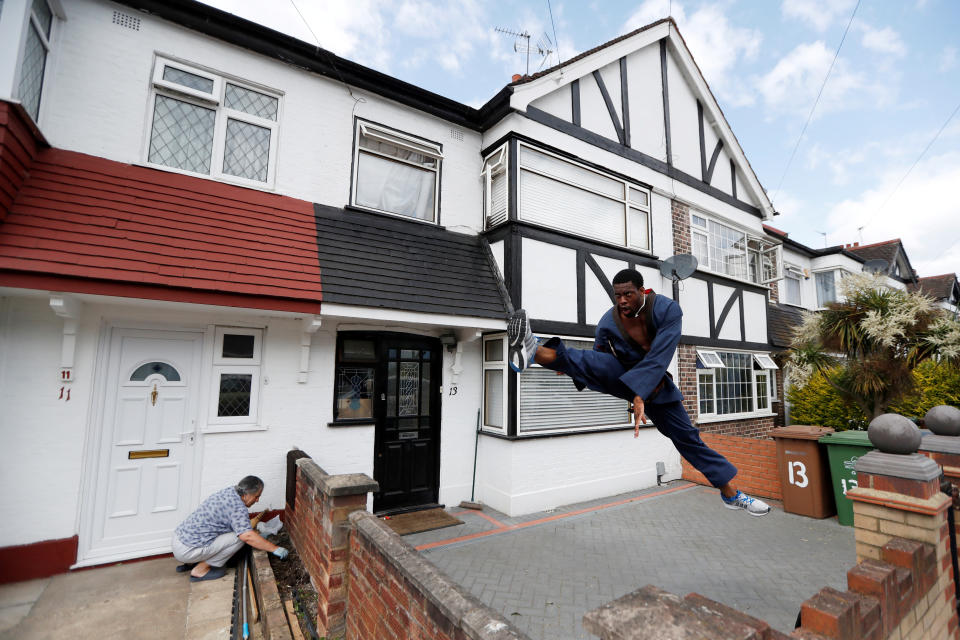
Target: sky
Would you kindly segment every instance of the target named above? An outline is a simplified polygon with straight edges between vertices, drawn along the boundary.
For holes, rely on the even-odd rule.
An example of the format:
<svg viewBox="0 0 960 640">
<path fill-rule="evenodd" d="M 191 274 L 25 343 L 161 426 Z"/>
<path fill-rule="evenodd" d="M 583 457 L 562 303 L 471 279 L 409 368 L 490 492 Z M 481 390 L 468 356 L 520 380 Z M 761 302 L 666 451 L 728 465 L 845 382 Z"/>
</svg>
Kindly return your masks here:
<svg viewBox="0 0 960 640">
<path fill-rule="evenodd" d="M 839 0 L 511 0 L 205 0 L 209 4 L 328 49 L 338 55 L 473 107 L 481 106 L 526 68 L 526 55 L 514 51 L 515 37 L 495 31 L 497 27 L 531 34 L 531 44 L 544 43 L 554 53 L 530 55 L 531 74 L 671 14 L 751 164 L 780 215 L 767 222 L 809 247 L 900 239 L 920 277 L 960 272 L 960 55 L 960 0 Z"/>
</svg>

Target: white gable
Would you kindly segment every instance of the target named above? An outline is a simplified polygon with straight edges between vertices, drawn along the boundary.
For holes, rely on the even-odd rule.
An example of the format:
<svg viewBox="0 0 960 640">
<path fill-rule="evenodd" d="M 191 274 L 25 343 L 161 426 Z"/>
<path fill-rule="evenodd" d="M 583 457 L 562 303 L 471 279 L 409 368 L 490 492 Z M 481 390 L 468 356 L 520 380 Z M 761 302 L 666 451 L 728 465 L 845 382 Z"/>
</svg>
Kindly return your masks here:
<svg viewBox="0 0 960 640">
<path fill-rule="evenodd" d="M 595 140 L 599 137 L 645 157 L 644 163 L 662 172 L 679 171 L 682 178 L 731 203 L 759 210 L 765 219 L 773 216 L 773 209 L 727 122 L 672 21 L 661 21 L 528 82 L 514 86 L 510 106 L 522 112 L 541 114 L 555 124 L 569 125 Z M 664 93 L 668 95 L 667 114 L 664 113 Z"/>
</svg>

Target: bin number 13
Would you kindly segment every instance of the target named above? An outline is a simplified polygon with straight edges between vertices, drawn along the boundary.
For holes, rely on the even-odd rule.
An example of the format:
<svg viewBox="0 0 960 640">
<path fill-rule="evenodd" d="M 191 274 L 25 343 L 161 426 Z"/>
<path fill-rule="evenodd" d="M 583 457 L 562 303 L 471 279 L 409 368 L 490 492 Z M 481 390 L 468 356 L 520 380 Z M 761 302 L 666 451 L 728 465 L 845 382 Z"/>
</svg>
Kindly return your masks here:
<svg viewBox="0 0 960 640">
<path fill-rule="evenodd" d="M 806 474 L 806 467 L 803 462 L 797 461 L 790 461 L 788 463 L 789 483 L 795 485 L 800 488 L 804 488 L 809 485 L 809 480 Z"/>
</svg>

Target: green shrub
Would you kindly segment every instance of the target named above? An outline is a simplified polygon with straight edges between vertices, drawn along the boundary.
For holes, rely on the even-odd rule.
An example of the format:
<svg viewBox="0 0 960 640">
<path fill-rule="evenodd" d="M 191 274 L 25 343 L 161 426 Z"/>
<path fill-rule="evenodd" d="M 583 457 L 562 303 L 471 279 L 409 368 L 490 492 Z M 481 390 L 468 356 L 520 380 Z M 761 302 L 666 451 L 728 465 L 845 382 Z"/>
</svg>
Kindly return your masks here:
<svg viewBox="0 0 960 640">
<path fill-rule="evenodd" d="M 787 399 L 791 403 L 790 416 L 792 424 L 807 424 L 833 427 L 837 431 L 853 429 L 865 429 L 868 423 L 862 411 L 851 403 L 847 402 L 828 384 L 823 375 L 818 372 L 811 375 L 805 385 L 801 387 L 791 386 L 787 393 Z"/>
<path fill-rule="evenodd" d="M 790 414 L 792 423 L 828 426 L 838 431 L 853 429 L 865 429 L 869 422 L 861 410 L 851 403 L 845 402 L 820 373 L 814 373 L 803 387 L 791 386 L 787 393 L 787 398 L 792 405 Z M 928 360 L 919 365 L 912 373 L 915 384 L 914 391 L 890 407 L 890 411 L 912 418 L 922 418 L 929 409 L 940 404 L 946 404 L 960 407 L 960 366 Z"/>
</svg>

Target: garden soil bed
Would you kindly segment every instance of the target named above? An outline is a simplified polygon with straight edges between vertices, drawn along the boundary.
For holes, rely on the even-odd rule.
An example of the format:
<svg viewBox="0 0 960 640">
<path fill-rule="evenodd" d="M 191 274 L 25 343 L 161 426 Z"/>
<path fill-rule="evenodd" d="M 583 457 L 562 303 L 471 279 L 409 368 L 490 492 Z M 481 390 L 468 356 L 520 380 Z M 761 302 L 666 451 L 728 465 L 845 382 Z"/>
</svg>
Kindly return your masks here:
<svg viewBox="0 0 960 640">
<path fill-rule="evenodd" d="M 280 560 L 272 554 L 268 555 L 281 598 L 286 601 L 292 601 L 304 638 L 318 639 L 315 629 L 317 614 L 318 595 L 311 582 L 310 576 L 302 562 L 286 531 L 282 529 L 279 533 L 266 537 L 273 543 L 288 549 L 289 555 L 286 560 Z"/>
</svg>

